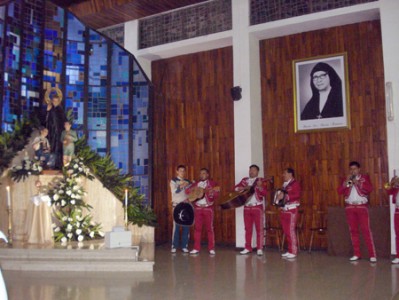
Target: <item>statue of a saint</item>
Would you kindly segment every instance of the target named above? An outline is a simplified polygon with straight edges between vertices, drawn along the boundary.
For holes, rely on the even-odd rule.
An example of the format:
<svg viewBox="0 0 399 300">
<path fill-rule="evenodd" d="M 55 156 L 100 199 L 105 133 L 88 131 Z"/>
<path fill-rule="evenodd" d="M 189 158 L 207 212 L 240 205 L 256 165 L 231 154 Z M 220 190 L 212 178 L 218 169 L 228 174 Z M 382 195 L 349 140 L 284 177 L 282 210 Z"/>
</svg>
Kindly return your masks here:
<svg viewBox="0 0 399 300">
<path fill-rule="evenodd" d="M 47 104 L 46 125 L 47 130 L 48 128 L 48 139 L 50 144 L 51 150 L 55 157 L 55 169 L 62 169 L 62 151 L 63 147 L 61 137 L 62 132 L 64 129 L 64 124 L 67 120 L 63 109 L 61 105 L 62 97 L 62 92 L 57 88 L 53 88 L 46 91 L 45 100 Z M 57 93 L 50 98 L 50 94 L 53 90 Z"/>
</svg>

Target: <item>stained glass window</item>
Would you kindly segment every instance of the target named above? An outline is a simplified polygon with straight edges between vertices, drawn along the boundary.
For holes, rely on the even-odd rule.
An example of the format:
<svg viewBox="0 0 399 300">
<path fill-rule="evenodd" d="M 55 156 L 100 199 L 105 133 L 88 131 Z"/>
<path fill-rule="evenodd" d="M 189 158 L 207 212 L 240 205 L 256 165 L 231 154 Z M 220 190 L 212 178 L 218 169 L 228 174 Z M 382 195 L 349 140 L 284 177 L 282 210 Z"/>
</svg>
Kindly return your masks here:
<svg viewBox="0 0 399 300">
<path fill-rule="evenodd" d="M 149 81 L 138 65 L 133 56 L 120 46 L 96 31 L 88 28 L 70 13 L 46 0 L 17 0 L 4 6 L 0 6 L 0 47 L 4 51 L 0 51 L 0 92 L 2 108 L 0 116 L 2 130 L 11 130 L 14 122 L 23 115 L 29 116 L 38 112 L 44 116 L 46 105 L 42 100 L 45 90 L 52 87 L 59 87 L 64 95 L 62 104 L 65 111 L 72 111 L 73 127 L 80 135 L 86 133 L 89 146 L 101 155 L 110 154 L 116 166 L 124 172 L 134 175 L 134 185 L 149 199 L 149 152 L 148 129 Z"/>
</svg>

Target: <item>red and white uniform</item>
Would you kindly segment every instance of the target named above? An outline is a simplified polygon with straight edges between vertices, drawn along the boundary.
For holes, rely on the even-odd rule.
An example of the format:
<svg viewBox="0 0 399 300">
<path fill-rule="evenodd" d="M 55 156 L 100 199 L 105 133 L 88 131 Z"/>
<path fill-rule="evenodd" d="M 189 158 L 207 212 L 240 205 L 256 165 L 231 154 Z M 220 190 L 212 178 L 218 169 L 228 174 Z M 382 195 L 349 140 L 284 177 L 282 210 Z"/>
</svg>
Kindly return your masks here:
<svg viewBox="0 0 399 300">
<path fill-rule="evenodd" d="M 361 257 L 359 233 L 359 225 L 362 232 L 368 251 L 370 257 L 376 257 L 375 247 L 370 227 L 369 213 L 368 208 L 368 196 L 373 189 L 372 184 L 368 175 L 359 174 L 356 178 L 357 182 L 351 186 L 347 186 L 346 183 L 347 179 L 343 178 L 338 188 L 338 193 L 345 196 L 345 202 L 346 204 L 345 211 L 350 233 L 355 256 Z"/>
<path fill-rule="evenodd" d="M 387 191 L 388 195 L 392 195 L 392 201 L 395 205 L 394 222 L 395 237 L 396 247 L 396 258 L 399 258 L 399 188 L 395 188 L 394 187 L 387 189 Z"/>
<path fill-rule="evenodd" d="M 294 179 L 289 180 L 291 181 L 284 182 L 283 187 L 287 192 L 286 199 L 286 204 L 282 209 L 280 215 L 280 219 L 284 234 L 287 238 L 288 252 L 292 254 L 297 255 L 298 250 L 297 246 L 298 244 L 295 229 L 298 218 L 298 208 L 300 204 L 301 188 L 299 183 Z"/>
<path fill-rule="evenodd" d="M 263 207 L 264 198 L 267 193 L 267 188 L 265 184 L 265 179 L 258 177 L 254 178 L 244 177 L 235 187 L 236 192 L 239 187 L 244 187 L 251 186 L 255 184 L 255 189 L 254 193 L 248 200 L 244 207 L 244 214 L 245 236 L 245 247 L 248 251 L 252 251 L 252 242 L 253 224 L 255 224 L 256 231 L 257 249 L 259 250 L 263 249 L 263 227 L 264 205 Z M 258 186 L 257 181 L 263 182 L 262 186 Z"/>
<path fill-rule="evenodd" d="M 202 230 L 202 227 L 205 226 L 207 232 L 208 242 L 208 250 L 214 250 L 215 246 L 214 229 L 213 225 L 214 215 L 214 200 L 219 196 L 219 192 L 213 189 L 218 185 L 214 180 L 206 179 L 208 180 L 196 182 L 189 187 L 186 191 L 188 195 L 194 187 L 199 187 L 205 189 L 204 197 L 194 203 L 195 215 L 194 243 L 194 250 L 200 251 Z"/>
</svg>

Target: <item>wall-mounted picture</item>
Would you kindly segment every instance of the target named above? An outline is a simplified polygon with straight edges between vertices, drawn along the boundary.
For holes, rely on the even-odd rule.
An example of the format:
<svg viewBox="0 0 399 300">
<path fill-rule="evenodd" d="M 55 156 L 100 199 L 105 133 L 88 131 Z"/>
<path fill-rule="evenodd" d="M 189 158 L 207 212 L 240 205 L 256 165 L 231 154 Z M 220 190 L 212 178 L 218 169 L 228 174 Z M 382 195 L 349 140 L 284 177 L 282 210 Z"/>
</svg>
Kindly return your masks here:
<svg viewBox="0 0 399 300">
<path fill-rule="evenodd" d="M 347 62 L 347 53 L 339 53 L 332 55 L 293 60 L 294 96 L 295 132 L 301 132 L 321 130 L 350 129 L 349 92 Z"/>
</svg>

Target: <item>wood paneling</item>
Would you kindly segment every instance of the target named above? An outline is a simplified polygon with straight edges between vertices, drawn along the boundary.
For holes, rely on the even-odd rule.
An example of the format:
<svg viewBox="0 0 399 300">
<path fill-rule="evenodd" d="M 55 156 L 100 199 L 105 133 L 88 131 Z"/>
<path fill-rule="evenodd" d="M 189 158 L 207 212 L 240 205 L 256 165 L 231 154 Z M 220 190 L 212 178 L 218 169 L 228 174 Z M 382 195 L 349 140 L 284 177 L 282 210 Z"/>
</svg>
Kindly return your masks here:
<svg viewBox="0 0 399 300">
<path fill-rule="evenodd" d="M 279 175 L 285 167 L 293 167 L 302 186 L 302 205 L 305 209 L 306 215 L 305 231 L 309 240 L 309 232 L 307 228 L 311 225 L 312 208 L 326 210 L 328 206 L 344 206 L 344 199 L 336 193 L 340 177 L 348 174 L 348 163 L 353 160 L 359 161 L 362 166 L 362 171 L 370 175 L 374 188 L 370 200 L 372 206 L 388 204 L 388 198 L 383 189 L 383 185 L 388 179 L 387 145 L 384 86 L 381 34 L 379 21 L 372 21 L 265 40 L 260 42 L 263 131 L 265 173 Z M 349 76 L 350 98 L 351 130 L 342 130 L 305 133 L 294 133 L 292 60 L 331 54 L 347 51 Z M 276 181 L 276 187 L 282 183 L 281 179 Z"/>
<path fill-rule="evenodd" d="M 172 58 L 153 62 L 152 67 L 154 90 L 154 99 L 153 108 L 154 112 L 153 135 L 154 142 L 153 155 L 153 199 L 154 207 L 160 225 L 156 229 L 156 243 L 167 242 L 171 241 L 172 221 L 172 212 L 169 182 L 175 175 L 175 167 L 181 163 L 187 166 L 188 178 L 198 180 L 198 175 L 200 168 L 205 167 L 209 168 L 213 179 L 217 181 L 222 189 L 222 194 L 233 188 L 234 184 L 234 143 L 233 102 L 229 91 L 233 85 L 232 58 L 232 48 L 226 48 Z M 235 219 L 234 210 L 222 211 L 216 204 L 215 215 L 215 237 L 217 243 L 231 244 L 235 242 Z"/>
</svg>

